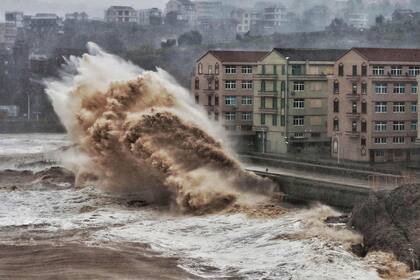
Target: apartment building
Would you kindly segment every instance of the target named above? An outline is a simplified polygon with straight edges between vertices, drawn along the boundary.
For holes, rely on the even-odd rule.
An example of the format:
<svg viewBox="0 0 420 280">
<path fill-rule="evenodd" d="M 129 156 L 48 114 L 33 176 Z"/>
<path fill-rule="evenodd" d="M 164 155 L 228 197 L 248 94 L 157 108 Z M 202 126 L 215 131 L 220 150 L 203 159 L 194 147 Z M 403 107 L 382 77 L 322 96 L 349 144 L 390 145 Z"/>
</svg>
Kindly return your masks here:
<svg viewBox="0 0 420 280">
<path fill-rule="evenodd" d="M 257 148 L 259 152 L 282 153 L 304 151 L 317 151 L 323 148 L 328 152 L 329 140 L 327 136 L 327 113 L 328 85 L 327 76 L 333 73 L 335 60 L 345 52 L 344 50 L 328 49 L 287 49 L 275 48 L 261 59 L 258 63 L 257 72 L 254 76 L 254 108 L 253 129 L 257 135 Z"/>
<path fill-rule="evenodd" d="M 137 15 L 137 11 L 133 8 L 128 6 L 112 6 L 106 10 L 105 15 L 105 20 L 106 22 L 125 23 L 137 23 L 138 19 Z"/>
<path fill-rule="evenodd" d="M 268 53 L 266 52 L 240 51 L 225 51 L 211 50 L 197 60 L 193 78 L 192 79 L 192 90 L 196 103 L 202 105 L 208 113 L 209 118 L 219 122 L 225 127 L 230 137 L 237 140 L 238 148 L 243 148 L 248 149 L 254 145 L 255 135 L 253 131 L 253 76 L 256 71 L 258 61 Z"/>
<path fill-rule="evenodd" d="M 420 75 L 420 49 L 353 48 L 346 53 L 337 60 L 334 67 L 334 74 L 328 78 L 329 97 L 328 102 L 328 134 L 331 138 L 331 153 L 333 157 L 338 158 L 357 161 L 372 162 L 398 161 L 414 159 L 418 157 L 418 149 L 416 145 L 418 116 L 417 112 L 418 92 L 416 76 Z"/>
</svg>

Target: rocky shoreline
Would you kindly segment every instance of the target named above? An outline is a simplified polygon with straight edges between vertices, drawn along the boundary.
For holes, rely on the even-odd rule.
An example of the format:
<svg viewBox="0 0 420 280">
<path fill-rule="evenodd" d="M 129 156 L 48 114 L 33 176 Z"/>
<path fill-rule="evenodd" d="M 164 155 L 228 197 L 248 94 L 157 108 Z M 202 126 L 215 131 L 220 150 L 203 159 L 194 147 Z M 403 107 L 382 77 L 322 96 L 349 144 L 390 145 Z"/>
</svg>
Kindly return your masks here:
<svg viewBox="0 0 420 280">
<path fill-rule="evenodd" d="M 349 219 L 348 224 L 351 228 L 360 232 L 363 236 L 363 244 L 353 247 L 353 251 L 359 255 L 364 256 L 369 252 L 380 251 L 392 253 L 396 256 L 397 260 L 403 262 L 413 271 L 420 269 L 420 185 L 405 185 L 391 191 L 372 192 L 369 196 L 367 200 L 355 206 Z"/>
</svg>

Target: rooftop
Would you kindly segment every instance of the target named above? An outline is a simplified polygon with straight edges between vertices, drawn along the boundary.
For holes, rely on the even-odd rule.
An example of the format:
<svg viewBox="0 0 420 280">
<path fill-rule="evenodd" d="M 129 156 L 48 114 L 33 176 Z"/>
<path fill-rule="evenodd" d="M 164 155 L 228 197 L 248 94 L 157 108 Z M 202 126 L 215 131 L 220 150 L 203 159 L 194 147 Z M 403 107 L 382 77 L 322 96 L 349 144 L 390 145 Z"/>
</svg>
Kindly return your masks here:
<svg viewBox="0 0 420 280">
<path fill-rule="evenodd" d="M 416 49 L 394 48 L 353 48 L 353 50 L 361 55 L 369 61 L 384 61 L 405 62 L 420 62 L 420 49 Z"/>
<path fill-rule="evenodd" d="M 211 54 L 217 58 L 222 62 L 226 62 L 251 63 L 251 62 L 255 63 L 265 56 L 268 52 L 262 51 L 236 51 L 214 50 L 210 50 L 204 55 L 197 60 L 199 60 L 206 55 L 210 53 Z"/>
<path fill-rule="evenodd" d="M 347 51 L 343 49 L 306 49 L 284 48 L 275 48 L 275 50 L 285 57 L 289 57 L 291 61 L 335 61 Z"/>
</svg>

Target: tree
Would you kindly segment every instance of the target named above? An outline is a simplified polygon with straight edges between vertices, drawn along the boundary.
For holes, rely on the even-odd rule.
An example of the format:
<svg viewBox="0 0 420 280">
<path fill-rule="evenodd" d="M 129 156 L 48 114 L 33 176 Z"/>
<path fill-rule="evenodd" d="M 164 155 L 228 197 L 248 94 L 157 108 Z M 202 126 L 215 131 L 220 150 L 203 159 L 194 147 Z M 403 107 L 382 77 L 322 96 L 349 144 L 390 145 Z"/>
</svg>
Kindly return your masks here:
<svg viewBox="0 0 420 280">
<path fill-rule="evenodd" d="M 178 43 L 180 46 L 193 45 L 200 45 L 202 42 L 202 35 L 197 31 L 191 31 L 180 35 L 180 37 L 178 39 Z"/>
<path fill-rule="evenodd" d="M 380 16 L 376 16 L 375 21 L 376 25 L 382 25 L 384 23 L 385 19 L 383 15 L 378 15 Z"/>
</svg>

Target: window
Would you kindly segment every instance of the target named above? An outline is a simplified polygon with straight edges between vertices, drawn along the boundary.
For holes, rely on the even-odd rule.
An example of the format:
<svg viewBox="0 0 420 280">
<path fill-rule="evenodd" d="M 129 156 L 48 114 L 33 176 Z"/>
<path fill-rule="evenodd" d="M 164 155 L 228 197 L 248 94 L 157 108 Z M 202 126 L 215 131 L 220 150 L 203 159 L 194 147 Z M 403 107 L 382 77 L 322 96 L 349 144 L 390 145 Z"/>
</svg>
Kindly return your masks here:
<svg viewBox="0 0 420 280">
<path fill-rule="evenodd" d="M 211 106 L 212 104 L 212 96 L 210 95 L 208 95 L 208 106 Z"/>
<path fill-rule="evenodd" d="M 277 114 L 273 114 L 272 117 L 272 126 L 277 126 L 277 118 L 278 118 Z"/>
<path fill-rule="evenodd" d="M 364 138 L 361 138 L 361 146 L 366 146 L 366 138 L 362 137 Z"/>
<path fill-rule="evenodd" d="M 305 65 L 291 65 L 291 75 L 301 75 L 305 74 Z"/>
<path fill-rule="evenodd" d="M 414 120 L 410 122 L 410 129 L 413 130 L 417 130 L 417 120 Z"/>
<path fill-rule="evenodd" d="M 353 76 L 357 76 L 357 65 L 353 65 L 352 68 L 352 74 Z"/>
<path fill-rule="evenodd" d="M 215 96 L 215 106 L 219 106 L 219 96 Z"/>
<path fill-rule="evenodd" d="M 364 119 L 361 123 L 361 132 L 366 132 L 367 130 L 367 124 L 365 120 Z"/>
<path fill-rule="evenodd" d="M 252 74 L 253 72 L 252 66 L 242 66 L 241 70 L 242 74 Z"/>
<path fill-rule="evenodd" d="M 366 101 L 362 101 L 361 106 L 361 113 L 363 114 L 367 114 L 367 103 Z"/>
<path fill-rule="evenodd" d="M 212 88 L 212 80 L 210 79 L 208 79 L 208 89 L 211 90 Z"/>
<path fill-rule="evenodd" d="M 251 80 L 243 80 L 242 83 L 242 89 L 252 89 L 253 87 L 253 81 Z"/>
<path fill-rule="evenodd" d="M 384 157 L 385 155 L 385 151 L 383 150 L 376 150 L 375 152 L 375 156 L 378 157 Z"/>
<path fill-rule="evenodd" d="M 357 132 L 357 122 L 356 121 L 352 121 L 352 132 Z"/>
<path fill-rule="evenodd" d="M 375 112 L 378 113 L 386 113 L 387 111 L 387 103 L 385 102 L 375 102 Z"/>
<path fill-rule="evenodd" d="M 252 120 L 252 112 L 243 112 L 242 115 L 242 120 L 244 121 L 248 121 Z"/>
<path fill-rule="evenodd" d="M 294 138 L 304 138 L 304 133 L 300 132 L 296 132 L 295 134 L 294 132 Z"/>
<path fill-rule="evenodd" d="M 417 83 L 415 83 L 411 85 L 411 93 L 413 94 L 417 94 Z"/>
<path fill-rule="evenodd" d="M 220 69 L 219 63 L 216 63 L 215 66 L 215 74 L 218 75 L 219 75 L 219 67 Z"/>
<path fill-rule="evenodd" d="M 352 83 L 352 94 L 356 95 L 357 93 L 357 83 Z"/>
<path fill-rule="evenodd" d="M 417 137 L 413 136 L 415 137 L 410 137 L 411 142 L 414 142 L 412 143 L 416 142 Z"/>
<path fill-rule="evenodd" d="M 304 91 L 304 82 L 302 81 L 295 81 L 293 85 L 293 90 L 296 91 Z"/>
<path fill-rule="evenodd" d="M 225 83 L 225 89 L 236 89 L 236 81 L 234 80 L 226 80 Z"/>
<path fill-rule="evenodd" d="M 396 76 L 401 76 L 402 74 L 402 67 L 400 66 L 392 66 L 391 69 L 391 75 Z"/>
<path fill-rule="evenodd" d="M 208 73 L 209 75 L 213 74 L 212 65 L 208 65 Z"/>
<path fill-rule="evenodd" d="M 340 62 L 338 69 L 338 76 L 344 76 L 344 65 L 341 63 Z"/>
<path fill-rule="evenodd" d="M 236 112 L 225 112 L 225 120 L 228 121 L 235 121 L 236 119 Z"/>
<path fill-rule="evenodd" d="M 236 74 L 236 66 L 228 65 L 229 66 L 225 66 L 225 74 Z"/>
<path fill-rule="evenodd" d="M 203 72 L 203 68 L 202 63 L 199 63 L 198 66 L 198 74 L 202 74 Z"/>
<path fill-rule="evenodd" d="M 352 113 L 355 113 L 356 115 L 357 111 L 357 102 L 352 102 Z"/>
<path fill-rule="evenodd" d="M 378 94 L 387 94 L 387 83 L 376 83 L 375 86 L 375 93 Z"/>
<path fill-rule="evenodd" d="M 333 103 L 333 112 L 335 113 L 339 113 L 339 100 L 336 98 Z"/>
<path fill-rule="evenodd" d="M 215 80 L 215 90 L 219 90 L 219 80 L 217 77 Z"/>
<path fill-rule="evenodd" d="M 363 94 L 367 94 L 367 83 L 365 82 L 363 82 L 361 86 L 361 93 Z"/>
<path fill-rule="evenodd" d="M 374 143 L 377 144 L 386 144 L 387 142 L 387 138 L 385 137 L 375 137 L 374 139 Z"/>
<path fill-rule="evenodd" d="M 374 126 L 374 130 L 378 132 L 383 132 L 387 130 L 387 122 L 385 121 L 376 121 Z"/>
<path fill-rule="evenodd" d="M 384 66 L 374 66 L 373 69 L 373 75 L 375 76 L 379 76 L 384 75 L 385 71 L 384 70 Z"/>
<path fill-rule="evenodd" d="M 405 93 L 405 84 L 400 83 L 396 83 L 394 84 L 393 93 L 399 94 L 401 94 Z"/>
<path fill-rule="evenodd" d="M 393 130 L 396 131 L 402 131 L 406 128 L 405 127 L 404 121 L 394 121 L 393 124 Z"/>
<path fill-rule="evenodd" d="M 293 119 L 293 125 L 296 126 L 303 126 L 304 124 L 304 116 L 294 116 Z"/>
<path fill-rule="evenodd" d="M 403 102 L 394 102 L 393 105 L 393 112 L 400 113 L 405 112 L 405 103 Z"/>
<path fill-rule="evenodd" d="M 398 137 L 393 137 L 393 143 L 396 144 L 404 144 L 405 142 L 405 137 L 401 136 L 396 136 Z"/>
<path fill-rule="evenodd" d="M 333 88 L 333 92 L 334 94 L 338 94 L 339 92 L 339 83 L 338 81 L 334 81 Z"/>
<path fill-rule="evenodd" d="M 294 99 L 293 102 L 293 108 L 296 109 L 304 109 L 304 99 Z"/>
<path fill-rule="evenodd" d="M 362 71 L 361 75 L 363 76 L 367 76 L 367 67 L 364 63 L 362 66 Z"/>
<path fill-rule="evenodd" d="M 243 96 L 242 99 L 242 105 L 252 105 L 252 97 L 250 96 Z"/>
<path fill-rule="evenodd" d="M 265 97 L 261 97 L 261 108 L 264 109 L 265 107 Z"/>
<path fill-rule="evenodd" d="M 261 114 L 261 125 L 265 125 L 266 121 L 266 115 L 265 114 Z"/>
<path fill-rule="evenodd" d="M 225 96 L 225 105 L 235 106 L 236 104 L 236 96 Z"/>
<path fill-rule="evenodd" d="M 416 113 L 417 111 L 417 102 L 411 102 L 411 112 Z"/>
<path fill-rule="evenodd" d="M 411 76 L 415 76 L 420 75 L 420 67 L 418 66 L 410 66 L 408 72 L 409 75 Z"/>
<path fill-rule="evenodd" d="M 198 104 L 199 104 L 199 96 L 197 95 L 195 95 L 195 103 Z"/>
<path fill-rule="evenodd" d="M 195 87 L 194 85 L 195 89 L 195 90 L 199 90 L 200 86 L 199 85 L 199 78 L 196 78 L 195 81 Z"/>
<path fill-rule="evenodd" d="M 334 131 L 339 131 L 339 119 L 337 118 L 336 117 L 333 121 L 333 127 Z"/>
</svg>

